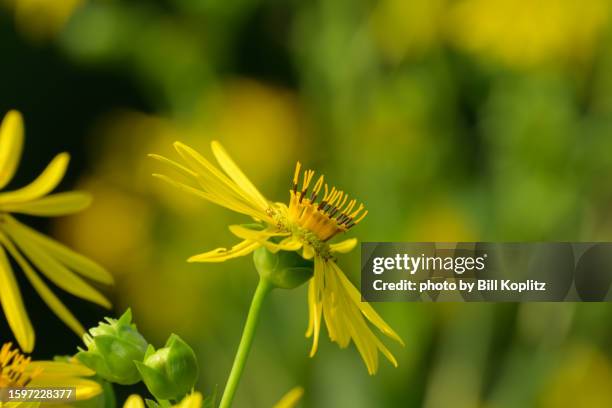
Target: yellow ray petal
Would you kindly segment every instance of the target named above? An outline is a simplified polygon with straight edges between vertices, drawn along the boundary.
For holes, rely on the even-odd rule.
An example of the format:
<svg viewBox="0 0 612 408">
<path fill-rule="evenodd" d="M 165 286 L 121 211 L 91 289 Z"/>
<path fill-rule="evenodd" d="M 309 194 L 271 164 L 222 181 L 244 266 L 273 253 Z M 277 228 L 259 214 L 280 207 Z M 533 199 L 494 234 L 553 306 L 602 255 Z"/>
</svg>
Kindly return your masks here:
<svg viewBox="0 0 612 408">
<path fill-rule="evenodd" d="M 13 244 L 10 240 L 3 235 L 0 235 L 0 239 L 11 255 L 17 262 L 31 284 L 42 299 L 57 316 L 80 337 L 85 331 L 83 327 L 70 311 L 48 287 L 44 281 L 38 276 L 30 265 Z"/>
<path fill-rule="evenodd" d="M 324 286 L 322 293 L 322 297 L 323 315 L 329 335 L 331 340 L 338 343 L 341 348 L 349 347 L 352 335 L 351 326 L 354 324 L 350 318 L 350 310 L 347 311 L 347 305 L 351 306 L 345 299 L 347 295 L 339 283 L 335 271 L 331 269 L 329 261 L 321 261 L 325 265 Z M 364 320 L 361 316 L 357 318 Z"/>
<path fill-rule="evenodd" d="M 55 259 L 33 242 L 18 228 L 14 228 L 14 224 L 7 224 L 5 227 L 10 236 L 17 245 L 40 271 L 57 286 L 76 296 L 90 301 L 100 305 L 106 308 L 110 308 L 111 304 L 103 295 Z"/>
<path fill-rule="evenodd" d="M 153 176 L 162 180 L 183 191 L 197 196 L 218 205 L 239 213 L 247 215 L 257 219 L 261 219 L 262 215 L 259 211 L 255 211 L 250 207 L 246 205 L 241 201 L 229 199 L 229 200 L 225 197 L 221 197 L 177 181 L 167 176 L 159 174 L 153 174 Z"/>
<path fill-rule="evenodd" d="M 230 177 L 250 198 L 253 202 L 257 204 L 260 208 L 265 210 L 269 206 L 269 202 L 265 198 L 236 164 L 218 141 L 213 141 L 211 144 L 212 150 L 219 164 L 222 168 Z"/>
<path fill-rule="evenodd" d="M 89 206 L 92 200 L 91 196 L 87 193 L 74 191 L 70 192 L 60 193 L 46 196 L 42 198 L 31 201 L 11 203 L 11 204 L 0 205 L 0 210 L 5 212 L 18 213 L 39 216 L 58 216 L 70 214 L 81 211 Z"/>
<path fill-rule="evenodd" d="M 333 253 L 347 253 L 353 250 L 359 241 L 355 238 L 351 238 L 334 244 L 330 244 L 330 251 Z"/>
<path fill-rule="evenodd" d="M 270 222 L 271 218 L 266 212 L 268 205 L 262 207 L 259 203 L 253 201 L 249 195 L 225 174 L 192 148 L 180 142 L 175 142 L 174 147 L 189 167 L 198 174 L 198 181 L 206 191 L 206 192 L 215 196 L 219 200 L 231 202 L 235 204 L 239 203 L 250 208 L 251 212 L 255 212 L 259 214 L 256 218 Z"/>
<path fill-rule="evenodd" d="M 203 187 L 209 192 L 213 194 L 217 194 L 227 196 L 232 196 L 236 199 L 249 202 L 248 196 L 225 174 L 196 151 L 190 147 L 180 142 L 174 142 L 175 149 L 191 169 L 200 178 L 203 183 Z"/>
<path fill-rule="evenodd" d="M 9 325 L 15 336 L 22 350 L 29 353 L 34 348 L 35 336 L 34 331 L 24 306 L 19 288 L 4 249 L 0 246 L 0 302 Z"/>
<path fill-rule="evenodd" d="M 306 333 L 306 337 L 313 337 L 313 342 L 309 356 L 313 358 L 318 349 L 322 308 L 321 302 L 317 298 L 318 289 L 314 278 L 312 278 L 309 283 L 308 294 L 309 318 L 309 325 Z"/>
<path fill-rule="evenodd" d="M 152 158 L 161 162 L 167 164 L 172 168 L 176 170 L 181 174 L 185 176 L 192 177 L 197 177 L 197 173 L 173 160 L 167 158 L 163 156 L 156 154 L 148 154 L 148 157 Z"/>
<path fill-rule="evenodd" d="M 267 242 L 266 245 L 268 247 L 276 250 L 291 251 L 296 251 L 302 248 L 304 242 L 292 236 L 289 236 L 277 244 L 271 242 Z"/>
<path fill-rule="evenodd" d="M 74 251 L 62 244 L 21 223 L 12 217 L 8 216 L 7 221 L 11 228 L 19 229 L 26 238 L 38 245 L 50 255 L 69 268 L 83 276 L 98 282 L 105 284 L 112 284 L 114 280 L 112 275 L 102 266 L 86 257 Z"/>
<path fill-rule="evenodd" d="M 376 344 L 378 348 L 383 354 L 392 364 L 393 366 L 397 368 L 398 367 L 398 363 L 396 359 L 393 355 L 388 349 L 381 341 L 381 340 L 374 336 L 375 340 L 376 340 Z"/>
<path fill-rule="evenodd" d="M 37 361 L 32 361 L 27 367 L 26 372 L 34 372 L 41 369 L 45 377 L 87 377 L 95 375 L 97 373 L 78 362 L 49 361 L 43 360 L 39 360 Z"/>
<path fill-rule="evenodd" d="M 65 173 L 70 157 L 67 153 L 61 153 L 54 158 L 40 175 L 32 182 L 28 185 L 15 191 L 10 192 L 0 193 L 0 204 L 10 204 L 34 200 L 47 194 L 55 188 L 61 181 Z"/>
<path fill-rule="evenodd" d="M 48 387 L 50 388 L 55 387 L 59 388 L 76 387 L 76 399 L 80 401 L 92 398 L 101 393 L 102 391 L 100 384 L 95 381 L 87 379 L 72 377 L 54 377 L 56 376 L 47 377 L 43 374 L 35 378 L 29 385 L 31 387 Z"/>
<path fill-rule="evenodd" d="M 244 256 L 249 254 L 262 245 L 257 242 L 245 240 L 229 249 L 225 248 L 219 248 L 200 254 L 189 257 L 188 262 L 223 262 L 229 259 Z"/>
<path fill-rule="evenodd" d="M 363 315 L 383 333 L 400 343 L 401 345 L 405 345 L 403 341 L 399 336 L 377 313 L 368 302 L 362 302 L 360 293 L 335 263 L 330 261 L 330 266 L 335 269 L 342 284 L 353 302 L 359 309 Z"/>
<path fill-rule="evenodd" d="M 294 408 L 298 403 L 302 397 L 304 393 L 304 389 L 301 387 L 295 387 L 288 392 L 288 393 L 284 395 L 278 403 L 273 406 L 273 408 Z"/>
<path fill-rule="evenodd" d="M 313 337 L 313 342 L 309 357 L 313 357 L 317 353 L 320 331 L 321 321 L 321 317 L 323 309 L 322 297 L 325 283 L 325 272 L 326 266 L 325 261 L 318 257 L 316 257 L 314 263 L 314 273 L 313 277 L 310 281 L 309 286 L 308 298 L 309 304 L 309 319 L 311 323 L 306 334 L 307 337 Z"/>
<path fill-rule="evenodd" d="M 123 406 L 123 408 L 145 408 L 144 402 L 140 396 L 136 394 L 133 394 L 128 397 Z"/>
<path fill-rule="evenodd" d="M 260 230 L 253 229 L 246 227 L 243 225 L 238 224 L 236 225 L 231 225 L 227 228 L 235 235 L 240 238 L 247 239 L 254 241 L 263 242 L 272 237 L 277 237 L 288 236 L 291 234 L 288 232 L 279 232 L 268 229 Z"/>
<path fill-rule="evenodd" d="M 17 111 L 11 109 L 5 116 L 0 126 L 0 189 L 4 188 L 10 181 L 14 175 L 21 156 L 23 141 L 23 120 L 21 114 Z"/>
<path fill-rule="evenodd" d="M 337 309 L 336 322 L 339 326 L 338 330 L 341 335 L 349 337 L 347 341 L 345 338 L 346 345 L 352 339 L 366 366 L 370 375 L 377 373 L 379 363 L 378 352 L 378 345 L 381 344 L 366 323 L 357 306 L 353 303 L 345 289 L 341 286 L 334 288 L 337 302 Z M 338 274 L 337 270 L 331 268 L 328 275 L 337 285 Z M 329 329 L 329 323 L 326 318 L 326 322 Z"/>
</svg>

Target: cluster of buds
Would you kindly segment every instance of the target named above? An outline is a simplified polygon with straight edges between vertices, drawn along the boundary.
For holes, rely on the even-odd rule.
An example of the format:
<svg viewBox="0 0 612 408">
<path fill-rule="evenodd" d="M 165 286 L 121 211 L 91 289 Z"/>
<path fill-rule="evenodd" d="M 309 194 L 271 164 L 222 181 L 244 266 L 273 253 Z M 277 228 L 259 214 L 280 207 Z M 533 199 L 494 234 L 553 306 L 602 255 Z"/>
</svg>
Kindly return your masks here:
<svg viewBox="0 0 612 408">
<path fill-rule="evenodd" d="M 132 312 L 128 309 L 119 319 L 107 318 L 83 337 L 87 350 L 80 349 L 76 356 L 83 364 L 95 371 L 103 379 L 110 382 L 123 385 L 130 385 L 143 381 L 153 396 L 159 400 L 179 400 L 193 389 L 198 375 L 198 367 L 195 354 L 191 347 L 178 336 L 172 333 L 165 346 L 156 351 L 138 331 L 132 320 Z"/>
</svg>

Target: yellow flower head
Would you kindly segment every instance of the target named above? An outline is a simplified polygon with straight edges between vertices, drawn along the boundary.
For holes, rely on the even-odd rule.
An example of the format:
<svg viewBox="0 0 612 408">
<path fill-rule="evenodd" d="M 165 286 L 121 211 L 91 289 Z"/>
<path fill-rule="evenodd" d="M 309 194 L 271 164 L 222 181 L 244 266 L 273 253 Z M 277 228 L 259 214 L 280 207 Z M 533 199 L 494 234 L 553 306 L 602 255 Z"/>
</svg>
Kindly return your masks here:
<svg viewBox="0 0 612 408">
<path fill-rule="evenodd" d="M 54 313 L 67 325 L 79 335 L 84 334 L 84 329 L 78 321 L 57 297 L 38 274 L 35 269 L 60 288 L 76 296 L 110 308 L 109 301 L 85 281 L 83 277 L 102 283 L 108 284 L 112 283 L 112 276 L 101 266 L 44 235 L 28 227 L 13 217 L 11 213 L 25 214 L 37 216 L 61 216 L 79 211 L 88 206 L 91 200 L 88 194 L 81 192 L 70 192 L 49 194 L 61 181 L 65 173 L 69 160 L 68 153 L 61 153 L 55 157 L 43 172 L 30 184 L 14 191 L 0 191 L 0 303 L 10 327 L 21 348 L 27 352 L 32 351 L 35 341 L 35 334 L 24 305 L 7 253 L 15 260 L 32 286 Z M 4 189 L 11 180 L 16 170 L 21 154 L 23 143 L 23 120 L 18 111 L 10 111 L 5 117 L 0 125 L 0 190 Z"/>
<path fill-rule="evenodd" d="M 73 360 L 69 362 L 49 361 L 34 361 L 20 353 L 18 349 L 13 348 L 11 343 L 5 343 L 0 349 L 0 388 L 11 387 L 31 387 L 35 388 L 46 387 L 76 387 L 76 400 L 83 400 L 91 398 L 101 393 L 101 386 L 95 381 L 82 377 L 89 377 L 95 375 L 94 371 Z M 10 402 L 7 406 L 11 406 Z"/>
<path fill-rule="evenodd" d="M 402 344 L 402 340 L 384 321 L 367 302 L 362 302 L 359 292 L 336 264 L 335 254 L 350 252 L 358 242 L 355 238 L 336 243 L 328 242 L 335 236 L 350 229 L 361 221 L 367 213 L 362 205 L 342 191 L 325 183 L 323 175 L 313 182 L 315 172 L 311 170 L 301 171 L 301 163 L 297 164 L 290 193 L 289 205 L 271 202 L 265 198 L 243 173 L 218 142 L 212 141 L 212 150 L 221 169 L 212 164 L 193 149 L 179 142 L 174 144 L 185 165 L 157 155 L 150 156 L 172 166 L 179 173 L 181 181 L 163 175 L 153 174 L 183 190 L 229 209 L 249 216 L 262 225 L 263 229 L 254 229 L 241 225 L 233 225 L 228 228 L 232 233 L 243 240 L 230 249 L 220 248 L 190 257 L 189 262 L 222 262 L 232 258 L 248 255 L 256 249 L 263 246 L 272 251 L 300 251 L 305 259 L 314 259 L 314 276 L 310 280 L 308 293 L 310 318 L 307 336 L 313 338 L 311 357 L 316 353 L 322 319 L 324 319 L 330 338 L 343 348 L 354 342 L 364 361 L 370 374 L 375 374 L 378 368 L 379 350 L 396 366 L 397 362 L 391 353 L 371 329 L 369 322 L 386 335 Z"/>
</svg>

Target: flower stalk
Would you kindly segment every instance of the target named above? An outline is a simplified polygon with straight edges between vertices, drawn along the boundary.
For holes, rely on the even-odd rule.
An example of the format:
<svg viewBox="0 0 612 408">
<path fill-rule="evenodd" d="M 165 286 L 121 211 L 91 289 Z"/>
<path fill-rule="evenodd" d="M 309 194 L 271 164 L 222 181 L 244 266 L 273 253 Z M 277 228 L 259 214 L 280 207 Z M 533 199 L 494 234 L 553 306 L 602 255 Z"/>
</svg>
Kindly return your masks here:
<svg viewBox="0 0 612 408">
<path fill-rule="evenodd" d="M 232 406 L 232 403 L 252 345 L 254 336 L 259 320 L 263 303 L 267 295 L 273 287 L 270 281 L 264 277 L 260 277 L 258 285 L 253 296 L 244 329 L 242 335 L 225 389 L 223 393 L 219 408 L 228 408 Z"/>
</svg>

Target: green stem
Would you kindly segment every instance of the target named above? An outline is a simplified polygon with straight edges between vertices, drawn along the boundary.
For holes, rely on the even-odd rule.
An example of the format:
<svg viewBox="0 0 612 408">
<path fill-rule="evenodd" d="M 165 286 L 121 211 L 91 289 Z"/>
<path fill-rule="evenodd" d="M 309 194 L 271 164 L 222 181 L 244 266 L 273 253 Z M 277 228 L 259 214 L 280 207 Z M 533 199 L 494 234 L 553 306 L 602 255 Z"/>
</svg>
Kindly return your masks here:
<svg viewBox="0 0 612 408">
<path fill-rule="evenodd" d="M 231 370 L 220 404 L 219 408 L 230 408 L 232 404 L 238 384 L 243 373 L 247 358 L 252 345 L 254 335 L 259 319 L 262 304 L 268 292 L 272 289 L 272 285 L 265 278 L 260 278 L 258 285 L 254 294 L 240 342 Z"/>
</svg>

